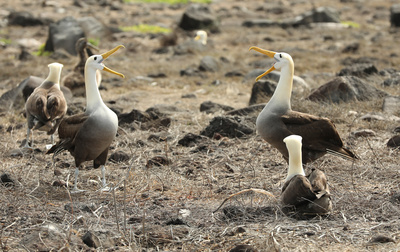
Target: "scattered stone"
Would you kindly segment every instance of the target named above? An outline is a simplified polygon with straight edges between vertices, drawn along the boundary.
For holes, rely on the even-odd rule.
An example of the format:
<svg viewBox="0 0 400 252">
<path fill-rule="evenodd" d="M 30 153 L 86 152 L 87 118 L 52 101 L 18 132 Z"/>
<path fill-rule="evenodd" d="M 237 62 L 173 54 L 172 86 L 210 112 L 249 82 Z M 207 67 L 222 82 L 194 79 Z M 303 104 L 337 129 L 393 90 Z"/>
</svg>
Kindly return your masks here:
<svg viewBox="0 0 400 252">
<path fill-rule="evenodd" d="M 153 166 L 163 166 L 170 165 L 172 162 L 164 156 L 156 156 L 147 161 L 146 168 L 149 168 Z"/>
<path fill-rule="evenodd" d="M 388 94 L 378 89 L 359 78 L 354 76 L 341 76 L 343 77 L 338 77 L 321 86 L 310 94 L 308 97 L 309 100 L 317 102 L 336 103 L 352 101 L 364 101 L 371 100 L 383 97 Z"/>
<path fill-rule="evenodd" d="M 208 29 L 214 32 L 219 31 L 219 27 L 216 16 L 213 12 L 207 5 L 199 4 L 190 4 L 187 8 L 183 14 L 178 26 L 184 30 L 190 30 Z"/>
<path fill-rule="evenodd" d="M 82 17 L 77 19 L 77 21 L 82 29 L 87 38 L 91 38 L 98 39 L 103 38 L 110 34 L 111 32 L 104 24 L 94 17 L 92 16 L 88 16 L 86 17 Z"/>
<path fill-rule="evenodd" d="M 185 94 L 181 96 L 181 98 L 188 99 L 196 99 L 197 98 L 196 94 L 190 93 L 189 94 Z"/>
<path fill-rule="evenodd" d="M 226 75 L 223 76 L 228 77 L 239 77 L 243 76 L 243 73 L 241 71 L 237 70 L 232 70 L 234 71 L 230 71 L 224 74 Z"/>
<path fill-rule="evenodd" d="M 382 86 L 391 86 L 400 85 L 400 74 L 398 73 L 390 75 L 390 77 L 384 80 L 382 84 Z"/>
<path fill-rule="evenodd" d="M 16 25 L 25 27 L 30 26 L 38 26 L 47 24 L 51 21 L 47 20 L 44 20 L 33 16 L 30 12 L 25 11 L 17 12 L 19 11 L 15 12 L 11 12 L 8 17 L 8 24 L 11 25 Z"/>
<path fill-rule="evenodd" d="M 15 185 L 15 183 L 11 176 L 7 173 L 3 173 L 0 177 L 0 182 L 5 186 L 11 186 Z"/>
<path fill-rule="evenodd" d="M 367 122 L 376 121 L 385 121 L 385 117 L 381 115 L 377 114 L 366 114 L 359 118 L 362 120 L 369 121 Z"/>
<path fill-rule="evenodd" d="M 384 98 L 383 107 L 383 112 L 394 115 L 399 114 L 400 114 L 400 97 L 398 96 L 388 96 Z"/>
<path fill-rule="evenodd" d="M 390 19 L 391 27 L 400 27 L 400 4 L 395 4 L 391 6 L 390 11 Z"/>
<path fill-rule="evenodd" d="M 400 146 L 400 135 L 397 135 L 388 140 L 387 145 L 387 147 L 394 148 L 399 148 Z"/>
<path fill-rule="evenodd" d="M 141 124 L 141 129 L 143 130 L 147 130 L 158 131 L 163 130 L 170 127 L 172 120 L 171 118 L 167 117 L 162 117 L 164 118 L 159 118 L 145 123 Z"/>
<path fill-rule="evenodd" d="M 119 125 L 121 126 L 126 124 L 130 124 L 134 122 L 139 122 L 144 123 L 152 120 L 151 119 L 150 115 L 146 112 L 143 112 L 139 110 L 133 109 L 131 112 L 127 113 L 123 113 L 118 116 Z"/>
<path fill-rule="evenodd" d="M 181 219 L 179 218 L 174 218 L 176 219 L 172 219 L 166 222 L 166 225 L 187 225 L 187 223 Z"/>
<path fill-rule="evenodd" d="M 361 129 L 359 130 L 353 131 L 351 134 L 355 137 L 369 137 L 376 136 L 376 135 L 375 131 L 368 129 Z"/>
<path fill-rule="evenodd" d="M 215 103 L 211 101 L 206 101 L 202 103 L 201 102 L 200 108 L 200 112 L 204 112 L 208 114 L 215 113 L 222 110 L 223 111 L 229 111 L 234 109 L 234 108 L 229 106 L 216 103 Z"/>
<path fill-rule="evenodd" d="M 218 116 L 218 117 L 213 118 L 210 122 L 210 124 L 199 134 L 209 137 L 209 138 L 213 138 L 215 134 L 219 134 L 225 137 L 234 138 L 240 138 L 253 133 L 253 129 L 243 124 L 239 118 L 225 117 Z"/>
<path fill-rule="evenodd" d="M 45 45 L 45 51 L 54 52 L 58 50 L 62 49 L 66 50 L 69 54 L 73 55 L 77 55 L 75 47 L 77 40 L 85 36 L 83 29 L 80 26 L 77 20 L 70 16 L 65 18 L 64 18 L 55 23 L 50 24 L 49 29 L 49 33 L 48 38 Z"/>
<path fill-rule="evenodd" d="M 378 235 L 374 237 L 368 242 L 371 243 L 387 243 L 391 242 L 395 243 L 395 240 L 393 238 L 383 235 Z"/>
<path fill-rule="evenodd" d="M 227 115 L 236 116 L 244 116 L 257 117 L 258 115 L 262 110 L 265 106 L 267 104 L 263 103 L 265 104 L 258 104 L 252 105 L 247 107 L 229 111 L 226 113 Z"/>
<path fill-rule="evenodd" d="M 203 73 L 205 72 L 201 71 L 197 68 L 195 68 L 189 67 L 189 68 L 181 70 L 180 71 L 180 76 L 188 76 L 192 77 L 196 76 L 199 77 L 204 78 L 208 77 Z"/>
<path fill-rule="evenodd" d="M 187 133 L 183 138 L 178 141 L 178 145 L 179 145 L 187 147 L 193 147 L 197 145 L 206 140 L 208 139 L 202 136 L 191 133 Z"/>
<path fill-rule="evenodd" d="M 97 209 L 93 203 L 89 204 L 88 204 L 77 202 L 74 203 L 68 203 L 64 205 L 64 210 L 65 210 L 70 213 L 74 213 L 75 214 L 80 211 L 82 212 L 86 212 L 91 213 Z"/>
<path fill-rule="evenodd" d="M 355 64 L 350 66 L 349 66 L 342 69 L 340 71 L 338 74 L 338 76 L 355 76 L 360 78 L 364 78 L 370 75 L 374 74 L 378 74 L 378 71 L 376 67 L 372 64 Z"/>
<path fill-rule="evenodd" d="M 313 23 L 340 23 L 340 18 L 339 13 L 336 9 L 328 7 L 321 7 L 308 11 L 294 18 L 292 25 L 293 26 L 309 25 Z"/>
<path fill-rule="evenodd" d="M 258 252 L 258 250 L 252 246 L 251 245 L 241 244 L 242 245 L 238 245 L 229 250 L 229 252 Z"/>
<path fill-rule="evenodd" d="M 251 96 L 249 101 L 249 105 L 259 104 L 264 103 L 272 96 L 275 91 L 276 87 L 276 82 L 275 82 L 268 80 L 258 80 L 260 81 L 254 83 L 251 93 Z"/>
<path fill-rule="evenodd" d="M 267 19 L 253 19 L 251 20 L 245 20 L 242 24 L 242 26 L 251 28 L 252 27 L 267 27 L 280 26 L 281 24 L 279 22 Z"/>
<path fill-rule="evenodd" d="M 179 112 L 182 112 L 182 110 L 175 106 L 166 104 L 157 104 L 152 107 L 148 108 L 145 112 L 146 112 L 154 119 L 156 119 L 162 117 L 173 115 Z"/>
<path fill-rule="evenodd" d="M 150 135 L 147 140 L 150 141 L 157 142 L 172 141 L 173 139 L 173 137 L 167 132 L 159 132 Z"/>
<path fill-rule="evenodd" d="M 360 43 L 359 42 L 355 42 L 353 43 L 352 43 L 346 46 L 345 47 L 342 51 L 342 53 L 355 53 L 359 50 L 360 46 Z"/>
<path fill-rule="evenodd" d="M 113 153 L 112 153 L 109 158 L 109 160 L 116 163 L 125 162 L 129 160 L 130 158 L 130 156 L 126 153 L 122 151 L 117 151 Z"/>
<path fill-rule="evenodd" d="M 210 56 L 206 56 L 202 58 L 200 63 L 199 68 L 200 71 L 213 72 L 218 72 L 219 68 L 219 64 L 217 60 L 214 58 Z"/>
<path fill-rule="evenodd" d="M 100 230 L 90 230 L 92 231 L 87 231 L 82 237 L 82 241 L 88 246 L 94 248 L 102 248 L 106 249 L 107 248 L 111 248 L 115 246 L 115 241 L 111 238 L 114 236 L 110 231 Z"/>
</svg>

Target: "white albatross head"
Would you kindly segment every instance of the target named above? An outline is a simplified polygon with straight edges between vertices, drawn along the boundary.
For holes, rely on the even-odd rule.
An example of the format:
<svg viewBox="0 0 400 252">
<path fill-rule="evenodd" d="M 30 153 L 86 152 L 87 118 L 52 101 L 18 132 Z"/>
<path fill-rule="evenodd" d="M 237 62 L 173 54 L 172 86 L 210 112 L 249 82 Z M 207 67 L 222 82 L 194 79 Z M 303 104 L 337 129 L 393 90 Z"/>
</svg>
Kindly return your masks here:
<svg viewBox="0 0 400 252">
<path fill-rule="evenodd" d="M 122 47 L 125 47 L 122 45 L 120 45 L 105 53 L 98 55 L 93 55 L 88 58 L 86 62 L 85 68 L 90 68 L 98 70 L 103 70 L 117 75 L 123 78 L 125 77 L 124 75 L 115 71 L 110 69 L 103 64 L 103 61 Z"/>
<path fill-rule="evenodd" d="M 294 63 L 292 58 L 288 53 L 280 52 L 275 52 L 262 49 L 258 47 L 253 46 L 248 50 L 254 50 L 275 59 L 276 62 L 273 65 L 273 66 L 261 75 L 256 78 L 256 82 L 257 81 L 266 75 L 274 70 L 281 70 L 283 67 L 288 66 L 294 67 Z"/>
<path fill-rule="evenodd" d="M 197 30 L 196 37 L 193 39 L 198 40 L 202 43 L 200 44 L 206 45 L 207 43 L 207 33 L 203 30 L 199 30 L 198 32 Z"/>
</svg>

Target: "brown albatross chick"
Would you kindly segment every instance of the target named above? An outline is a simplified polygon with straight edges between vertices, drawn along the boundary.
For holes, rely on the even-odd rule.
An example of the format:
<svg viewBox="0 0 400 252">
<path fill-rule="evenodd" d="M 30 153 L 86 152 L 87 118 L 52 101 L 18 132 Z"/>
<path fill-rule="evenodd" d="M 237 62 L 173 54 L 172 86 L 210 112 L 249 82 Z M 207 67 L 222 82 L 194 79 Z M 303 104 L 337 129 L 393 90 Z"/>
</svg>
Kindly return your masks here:
<svg viewBox="0 0 400 252">
<path fill-rule="evenodd" d="M 58 63 L 53 63 L 48 65 L 50 71 L 48 77 L 36 88 L 34 90 L 28 98 L 25 104 L 26 115 L 27 119 L 27 134 L 25 146 L 29 148 L 29 138 L 31 130 L 35 130 L 46 131 L 51 137 L 51 144 L 54 144 L 53 134 L 57 129 L 67 110 L 67 104 L 62 91 L 60 89 L 60 76 L 63 65 Z"/>
<path fill-rule="evenodd" d="M 124 75 L 110 69 L 103 64 L 103 61 L 123 46 L 121 45 L 101 55 L 94 55 L 88 58 L 85 67 L 86 107 L 86 112 L 68 117 L 66 117 L 61 123 L 58 130 L 60 141 L 50 149 L 47 153 L 53 153 L 55 155 L 67 149 L 75 159 L 75 176 L 73 192 L 83 191 L 77 188 L 77 180 L 80 168 L 84 162 L 93 160 L 93 165 L 95 169 L 101 166 L 102 178 L 102 185 L 104 190 L 106 186 L 105 171 L 105 165 L 109 148 L 116 135 L 118 127 L 118 119 L 116 114 L 106 106 L 101 97 L 96 81 L 96 70 L 103 70 L 124 77 Z"/>
<path fill-rule="evenodd" d="M 256 78 L 256 81 L 276 69 L 282 71 L 275 92 L 258 117 L 256 123 L 257 130 L 261 137 L 277 149 L 282 154 L 286 161 L 288 160 L 288 152 L 286 147 L 282 140 L 286 137 L 293 134 L 302 136 L 303 140 L 302 155 L 302 159 L 304 164 L 315 160 L 328 153 L 352 160 L 359 159 L 356 155 L 343 146 L 343 142 L 335 126 L 329 119 L 295 111 L 292 110 L 290 101 L 292 89 L 294 72 L 294 63 L 291 56 L 286 53 L 278 53 L 269 51 L 256 47 L 251 47 L 250 50 L 252 49 L 277 60 L 272 67 L 264 73 Z"/>
<path fill-rule="evenodd" d="M 75 47 L 78 54 L 78 61 L 71 72 L 64 76 L 61 82 L 63 86 L 68 87 L 75 96 L 85 96 L 85 79 L 84 74 L 85 66 L 87 58 L 93 55 L 90 49 L 98 51 L 98 48 L 94 46 L 94 45 L 87 41 L 84 37 L 77 40 Z M 101 72 L 96 70 L 96 78 L 97 86 L 100 86 L 102 78 Z"/>
<path fill-rule="evenodd" d="M 284 210 L 287 211 L 294 208 L 296 214 L 304 216 L 312 216 L 318 214 L 326 214 L 331 211 L 332 207 L 327 180 L 324 173 L 317 169 L 313 169 L 310 175 L 306 177 L 302 165 L 301 145 L 302 137 L 297 135 L 292 135 L 285 138 L 283 141 L 286 145 L 289 153 L 289 161 L 288 174 L 286 178 L 285 183 L 282 189 L 281 201 L 284 206 Z"/>
</svg>

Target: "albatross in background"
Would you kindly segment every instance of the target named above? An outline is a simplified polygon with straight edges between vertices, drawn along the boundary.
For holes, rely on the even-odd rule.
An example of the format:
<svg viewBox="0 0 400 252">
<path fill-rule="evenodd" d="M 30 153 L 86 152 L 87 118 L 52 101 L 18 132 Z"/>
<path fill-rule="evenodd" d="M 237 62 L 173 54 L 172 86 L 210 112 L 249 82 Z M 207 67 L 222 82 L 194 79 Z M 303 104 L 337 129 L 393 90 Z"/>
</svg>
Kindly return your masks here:
<svg viewBox="0 0 400 252">
<path fill-rule="evenodd" d="M 294 63 L 291 56 L 286 53 L 278 53 L 266 50 L 256 47 L 251 47 L 250 50 L 254 50 L 277 60 L 272 67 L 264 73 L 256 78 L 256 81 L 274 70 L 281 70 L 281 75 L 275 91 L 270 100 L 259 115 L 256 122 L 257 130 L 261 137 L 277 149 L 283 156 L 286 161 L 288 161 L 288 152 L 283 140 L 286 137 L 293 134 L 302 136 L 303 141 L 302 156 L 302 161 L 304 164 L 315 160 L 327 153 L 339 156 L 343 158 L 353 160 L 358 158 L 354 153 L 342 146 L 343 142 L 338 133 L 335 126 L 329 119 L 295 111 L 292 110 L 290 101 L 292 89 L 294 72 Z"/>
<path fill-rule="evenodd" d="M 49 75 L 30 95 L 26 101 L 25 106 L 27 121 L 27 134 L 25 146 L 29 148 L 29 138 L 31 130 L 35 130 L 46 131 L 51 137 L 51 144 L 54 144 L 54 139 L 53 135 L 67 111 L 67 103 L 62 91 L 60 89 L 60 78 L 63 65 L 59 63 L 52 63 L 48 65 L 49 69 Z"/>
<path fill-rule="evenodd" d="M 292 135 L 285 138 L 283 141 L 285 143 L 289 153 L 289 163 L 288 172 L 281 194 L 281 201 L 285 208 L 284 210 L 294 209 L 297 214 L 305 215 L 326 214 L 332 209 L 332 203 L 330 197 L 326 176 L 323 172 L 317 169 L 313 169 L 309 176 L 306 177 L 304 171 L 302 164 L 302 155 L 301 151 L 302 141 L 302 137 L 297 135 Z"/>
<path fill-rule="evenodd" d="M 124 78 L 123 74 L 113 71 L 104 65 L 103 61 L 123 46 L 121 45 L 109 51 L 100 55 L 94 55 L 88 58 L 85 65 L 86 108 L 86 112 L 65 118 L 61 123 L 58 130 L 60 141 L 50 149 L 47 153 L 53 153 L 55 155 L 67 149 L 75 159 L 75 176 L 73 192 L 83 191 L 77 188 L 77 181 L 79 170 L 83 162 L 93 160 L 93 165 L 95 169 L 101 166 L 102 178 L 102 186 L 104 190 L 106 186 L 105 171 L 105 165 L 109 148 L 116 135 L 118 127 L 118 119 L 116 114 L 106 106 L 101 97 L 96 81 L 96 70 L 103 70 L 120 76 Z"/>
<path fill-rule="evenodd" d="M 196 32 L 196 37 L 193 39 L 200 41 L 201 44 L 205 46 L 207 43 L 207 32 L 203 30 L 200 30 Z"/>
<path fill-rule="evenodd" d="M 85 79 L 84 74 L 85 66 L 87 58 L 93 55 L 90 49 L 98 51 L 98 48 L 94 46 L 94 45 L 87 41 L 84 37 L 77 40 L 75 47 L 79 58 L 77 63 L 74 67 L 73 70 L 64 77 L 61 82 L 64 86 L 69 88 L 75 96 L 85 96 Z M 101 71 L 96 71 L 96 80 L 97 86 L 100 86 L 102 78 Z"/>
</svg>

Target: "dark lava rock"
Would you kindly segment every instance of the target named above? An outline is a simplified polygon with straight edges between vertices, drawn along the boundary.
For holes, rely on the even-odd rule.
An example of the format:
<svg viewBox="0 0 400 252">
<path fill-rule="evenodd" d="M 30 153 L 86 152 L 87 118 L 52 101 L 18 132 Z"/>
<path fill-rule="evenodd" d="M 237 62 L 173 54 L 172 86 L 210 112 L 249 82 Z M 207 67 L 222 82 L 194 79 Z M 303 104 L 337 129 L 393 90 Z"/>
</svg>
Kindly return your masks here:
<svg viewBox="0 0 400 252">
<path fill-rule="evenodd" d="M 268 100 L 268 98 L 272 96 L 276 88 L 276 82 L 271 81 L 267 80 L 260 80 L 254 84 L 251 92 L 251 96 L 249 101 L 249 105 L 264 103 Z"/>
<path fill-rule="evenodd" d="M 342 53 L 354 53 L 358 51 L 360 47 L 360 43 L 359 42 L 355 42 L 353 43 L 352 43 L 346 46 L 345 47 L 342 51 Z"/>
<path fill-rule="evenodd" d="M 240 119 L 239 118 L 223 117 L 219 116 L 214 118 L 210 121 L 210 123 L 200 134 L 208 137 L 213 138 L 215 134 L 219 134 L 225 137 L 234 138 L 240 138 L 253 133 L 254 131 L 253 129 L 242 123 Z"/>
<path fill-rule="evenodd" d="M 390 22 L 392 27 L 400 27 L 400 4 L 395 4 L 391 6 L 390 11 Z"/>
<path fill-rule="evenodd" d="M 272 20 L 266 19 L 253 19 L 249 20 L 245 20 L 242 24 L 242 26 L 247 27 L 270 27 L 280 25 L 280 23 Z"/>
<path fill-rule="evenodd" d="M 149 141 L 158 142 L 170 141 L 174 138 L 167 132 L 166 132 L 162 131 L 164 132 L 160 132 L 153 134 L 149 135 L 149 136 L 147 140 Z"/>
<path fill-rule="evenodd" d="M 180 76 L 188 76 L 192 77 L 195 76 L 203 78 L 204 78 L 208 77 L 204 74 L 205 73 L 201 71 L 197 68 L 194 68 L 190 67 L 182 70 L 180 70 Z"/>
<path fill-rule="evenodd" d="M 199 70 L 209 72 L 217 72 L 219 69 L 219 65 L 218 61 L 214 58 L 210 56 L 206 56 L 202 58 L 199 66 Z"/>
<path fill-rule="evenodd" d="M 359 57 L 355 58 L 351 57 L 347 57 L 342 60 L 341 59 L 341 64 L 345 65 L 346 66 L 350 66 L 358 64 L 374 64 L 380 61 L 381 59 L 373 57 Z"/>
<path fill-rule="evenodd" d="M 150 115 L 146 112 L 143 112 L 139 110 L 133 109 L 131 112 L 127 113 L 123 113 L 118 116 L 119 124 L 119 125 L 130 124 L 136 121 L 142 123 L 150 121 L 151 119 Z"/>
<path fill-rule="evenodd" d="M 189 30 L 208 29 L 214 32 L 220 31 L 219 30 L 218 24 L 216 16 L 213 12 L 207 5 L 199 4 L 192 4 L 187 7 L 180 21 L 178 26 L 184 30 Z"/>
<path fill-rule="evenodd" d="M 77 213 L 78 211 L 92 213 L 96 209 L 93 203 L 89 205 L 84 203 L 75 202 L 77 203 L 68 203 L 64 205 L 64 210 L 65 210 L 70 213 Z"/>
<path fill-rule="evenodd" d="M 163 166 L 170 165 L 172 163 L 171 160 L 170 160 L 164 156 L 156 156 L 147 161 L 146 167 L 159 166 Z"/>
<path fill-rule="evenodd" d="M 234 108 L 229 106 L 216 103 L 215 103 L 211 101 L 204 101 L 200 106 L 200 112 L 213 113 L 223 110 L 224 111 L 229 111 L 234 109 Z"/>
<path fill-rule="evenodd" d="M 356 64 L 344 68 L 339 71 L 338 76 L 348 76 L 365 77 L 372 74 L 377 74 L 378 72 L 377 68 L 372 64 Z"/>
<path fill-rule="evenodd" d="M 400 75 L 398 74 L 394 74 L 392 75 L 382 83 L 382 86 L 389 86 L 400 85 Z"/>
<path fill-rule="evenodd" d="M 344 76 L 340 77 L 337 77 L 331 81 L 321 86 L 310 94 L 307 99 L 318 102 L 335 103 L 345 102 L 355 100 L 363 101 L 370 100 L 383 97 L 387 95 L 384 91 L 379 90 L 357 77 L 351 76 Z"/>
<path fill-rule="evenodd" d="M 88 246 L 93 248 L 97 248 L 101 247 L 101 243 L 98 237 L 95 236 L 92 232 L 88 231 L 82 236 L 82 241 Z"/>
<path fill-rule="evenodd" d="M 141 124 L 141 129 L 143 130 L 147 130 L 158 131 L 163 130 L 170 127 L 172 120 L 171 118 L 167 117 L 162 117 L 164 118 L 159 118 L 145 123 Z"/>
<path fill-rule="evenodd" d="M 400 135 L 397 135 L 388 140 L 387 145 L 387 147 L 394 148 L 399 148 L 400 146 Z"/>
<path fill-rule="evenodd" d="M 180 97 L 182 98 L 187 99 L 196 99 L 197 98 L 196 94 L 190 93 L 188 94 L 184 94 Z"/>
<path fill-rule="evenodd" d="M 179 218 L 174 218 L 176 219 L 172 219 L 166 222 L 166 225 L 187 225 L 187 223 L 181 219 Z"/>
<path fill-rule="evenodd" d="M 115 242 L 112 237 L 116 235 L 114 233 L 113 235 L 110 231 L 100 230 L 90 230 L 92 231 L 87 231 L 82 237 L 82 241 L 88 246 L 94 248 L 102 248 L 106 249 L 107 248 L 111 248 L 115 246 Z"/>
<path fill-rule="evenodd" d="M 258 250 L 252 246 L 250 245 L 245 244 L 241 244 L 239 245 L 238 245 L 230 249 L 229 252 L 258 252 Z"/>
<path fill-rule="evenodd" d="M 198 135 L 191 133 L 187 133 L 183 138 L 178 141 L 178 145 L 184 146 L 187 147 L 192 147 L 197 145 L 206 140 L 208 139 L 203 136 L 199 135 Z"/>
<path fill-rule="evenodd" d="M 84 31 L 80 26 L 77 20 L 72 17 L 67 17 L 62 19 L 55 23 L 50 24 L 49 29 L 49 33 L 48 38 L 45 45 L 45 51 L 53 52 L 62 49 L 66 50 L 69 54 L 73 55 L 77 55 L 75 45 L 78 39 L 85 37 Z"/>
<path fill-rule="evenodd" d="M 130 156 L 126 153 L 122 151 L 117 151 L 113 153 L 112 153 L 109 158 L 110 161 L 118 163 L 121 162 L 125 162 L 129 160 L 130 158 Z"/>
<path fill-rule="evenodd" d="M 265 106 L 267 104 L 263 103 L 265 104 L 258 104 L 252 105 L 247 107 L 234 110 L 232 110 L 226 113 L 227 115 L 236 116 L 248 116 L 257 117 L 258 115 L 262 110 Z"/>
<path fill-rule="evenodd" d="M 395 243 L 395 240 L 393 238 L 383 235 L 378 235 L 373 237 L 372 237 L 370 241 L 368 242 L 371 243 L 388 243 L 390 242 Z"/>
<path fill-rule="evenodd" d="M 232 70 L 234 71 L 230 71 L 224 74 L 226 75 L 223 76 L 228 77 L 239 77 L 243 76 L 243 73 L 241 71 L 237 70 Z"/>
<path fill-rule="evenodd" d="M 178 112 L 182 112 L 182 110 L 175 106 L 171 105 L 161 104 L 157 104 L 152 107 L 148 108 L 145 112 L 146 112 L 153 118 L 151 119 L 156 119 L 162 117 L 173 115 Z"/>
<path fill-rule="evenodd" d="M 2 184 L 6 186 L 11 186 L 15 184 L 15 183 L 11 176 L 7 173 L 3 173 L 0 177 L 0 181 L 1 183 Z"/>
<path fill-rule="evenodd" d="M 38 26 L 47 24 L 51 21 L 47 20 L 44 20 L 40 18 L 34 17 L 30 12 L 24 11 L 20 11 L 22 12 L 11 12 L 8 17 L 8 24 L 11 25 L 16 25 L 25 27 L 30 26 Z"/>
</svg>

